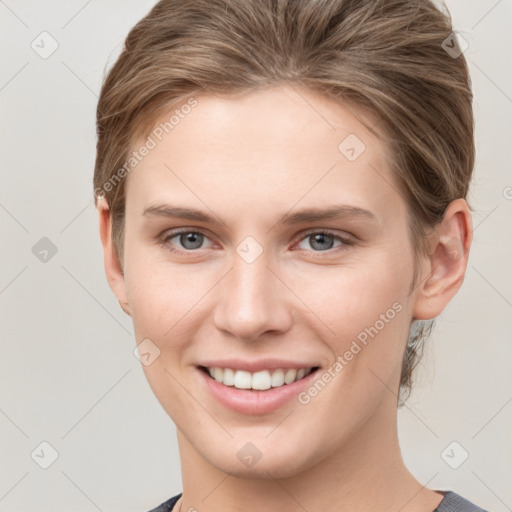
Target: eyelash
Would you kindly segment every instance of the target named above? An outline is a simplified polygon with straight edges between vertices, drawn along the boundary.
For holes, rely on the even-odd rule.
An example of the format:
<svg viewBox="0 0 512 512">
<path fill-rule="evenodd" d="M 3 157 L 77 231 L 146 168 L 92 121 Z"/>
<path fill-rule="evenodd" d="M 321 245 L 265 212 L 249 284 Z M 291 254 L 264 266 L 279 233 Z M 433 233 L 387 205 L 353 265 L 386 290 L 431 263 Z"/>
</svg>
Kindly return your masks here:
<svg viewBox="0 0 512 512">
<path fill-rule="evenodd" d="M 347 247 L 355 244 L 350 238 L 343 237 L 328 230 L 312 230 L 302 234 L 302 238 L 298 239 L 297 243 L 302 241 L 315 234 L 328 235 L 341 242 L 341 246 L 336 247 L 322 251 L 307 250 L 309 252 L 318 255 L 327 254 L 331 254 L 340 250 L 346 250 Z M 158 244 L 173 253 L 182 254 L 190 254 L 198 251 L 201 249 L 180 250 L 173 247 L 169 244 L 169 240 L 183 233 L 189 233 L 200 234 L 207 238 L 208 238 L 207 234 L 199 229 L 193 230 L 184 228 L 166 232 Z"/>
</svg>

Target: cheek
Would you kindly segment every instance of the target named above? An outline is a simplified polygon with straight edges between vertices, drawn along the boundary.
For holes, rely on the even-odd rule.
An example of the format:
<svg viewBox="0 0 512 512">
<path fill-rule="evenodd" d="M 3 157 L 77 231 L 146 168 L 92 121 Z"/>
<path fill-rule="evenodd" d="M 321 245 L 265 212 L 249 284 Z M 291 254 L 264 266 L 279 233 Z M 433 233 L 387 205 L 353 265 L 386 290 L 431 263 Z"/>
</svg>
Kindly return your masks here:
<svg viewBox="0 0 512 512">
<path fill-rule="evenodd" d="M 142 242 L 127 228 L 126 237 L 124 271 L 127 298 L 132 312 L 132 317 L 138 341 L 141 336 L 162 340 L 172 327 L 193 308 L 201 293 L 200 282 L 195 272 L 175 263 L 171 263 L 166 257 L 165 250 L 147 242 Z"/>
<path fill-rule="evenodd" d="M 208 289 L 208 281 L 202 278 L 197 273 L 181 271 L 175 267 L 145 265 L 144 269 L 137 267 L 127 268 L 125 275 L 127 286 L 127 297 L 132 310 L 132 318 L 137 336 L 149 337 L 166 343 L 172 341 L 173 345 L 177 342 L 176 337 L 172 335 L 179 329 L 181 339 L 187 326 L 194 323 L 194 317 L 197 312 L 197 305 Z"/>
<path fill-rule="evenodd" d="M 342 356 L 343 360 L 345 378 L 355 379 L 366 378 L 370 369 L 387 381 L 395 379 L 400 370 L 403 353 L 410 325 L 410 298 L 408 294 L 413 271 L 412 262 L 397 254 L 381 252 L 370 257 L 364 262 L 355 262 L 349 266 L 329 269 L 318 273 L 315 278 L 306 277 L 294 278 L 294 290 L 314 316 L 305 310 L 305 316 L 315 321 L 317 337 L 324 340 L 333 353 L 333 357 Z"/>
<path fill-rule="evenodd" d="M 187 347 L 194 338 L 198 323 L 197 315 L 200 310 L 197 306 L 200 299 L 208 290 L 207 281 L 192 271 L 185 271 L 176 265 L 164 264 L 160 261 L 156 261 L 152 255 L 133 247 L 127 254 L 125 262 L 125 278 L 128 301 L 130 305 L 137 344 L 148 338 L 157 347 L 158 355 L 149 365 L 142 365 L 147 381 L 163 408 L 177 423 L 179 427 L 188 430 L 187 423 L 191 421 L 190 416 L 197 419 L 197 415 L 184 414 L 184 410 L 190 412 L 190 396 L 184 391 L 181 383 L 186 382 L 187 376 L 183 362 Z"/>
<path fill-rule="evenodd" d="M 380 254 L 376 252 L 358 261 L 354 260 L 336 267 L 319 268 L 310 273 L 303 272 L 298 276 L 289 275 L 288 279 L 293 285 L 294 290 L 306 306 L 319 315 L 319 319 L 323 320 L 327 329 L 333 330 L 336 336 L 345 333 L 358 334 L 353 329 L 363 329 L 371 325 L 397 302 L 404 306 L 409 299 L 408 293 L 412 271 L 408 261 L 404 261 L 404 257 L 391 254 Z M 393 310 L 389 313 L 393 317 Z"/>
</svg>

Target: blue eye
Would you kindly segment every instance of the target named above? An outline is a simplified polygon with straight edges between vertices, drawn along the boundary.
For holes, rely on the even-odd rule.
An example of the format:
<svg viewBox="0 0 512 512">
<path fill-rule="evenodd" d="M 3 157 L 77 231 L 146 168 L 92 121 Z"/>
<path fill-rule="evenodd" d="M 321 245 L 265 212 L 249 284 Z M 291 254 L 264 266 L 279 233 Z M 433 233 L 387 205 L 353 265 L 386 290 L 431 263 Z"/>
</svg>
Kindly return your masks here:
<svg viewBox="0 0 512 512">
<path fill-rule="evenodd" d="M 338 240 L 339 244 L 337 247 L 351 245 L 351 241 L 338 235 L 329 232 L 323 231 L 318 232 L 311 232 L 301 239 L 301 243 L 303 241 L 310 240 L 310 245 L 313 249 L 314 252 L 324 252 L 334 248 L 334 242 Z M 310 249 L 306 248 L 306 250 L 312 250 Z"/>
<path fill-rule="evenodd" d="M 193 252 L 206 247 L 202 247 L 204 241 L 209 239 L 203 232 L 184 229 L 168 232 L 166 233 L 159 243 L 166 247 L 170 252 L 181 253 Z M 310 248 L 301 247 L 299 248 L 311 252 L 329 252 L 333 249 L 342 249 L 353 244 L 352 240 L 327 231 L 311 231 L 300 239 L 299 244 L 309 240 Z M 178 242 L 170 242 L 175 238 Z M 334 245 L 337 240 L 338 245 Z M 174 247 L 178 244 L 178 248 Z"/>
<path fill-rule="evenodd" d="M 193 251 L 201 248 L 202 243 L 206 237 L 202 232 L 182 230 L 168 234 L 163 240 L 163 243 L 169 243 L 173 238 L 178 238 L 179 242 L 183 248 L 187 251 Z M 177 250 L 170 247 L 171 252 Z"/>
</svg>

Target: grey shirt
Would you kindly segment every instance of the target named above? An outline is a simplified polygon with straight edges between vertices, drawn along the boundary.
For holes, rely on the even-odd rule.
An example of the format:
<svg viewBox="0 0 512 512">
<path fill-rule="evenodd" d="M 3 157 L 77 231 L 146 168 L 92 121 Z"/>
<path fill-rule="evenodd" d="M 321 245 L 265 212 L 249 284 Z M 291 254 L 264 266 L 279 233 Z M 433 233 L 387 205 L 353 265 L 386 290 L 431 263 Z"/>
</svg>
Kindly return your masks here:
<svg viewBox="0 0 512 512">
<path fill-rule="evenodd" d="M 451 491 L 447 491 L 443 499 L 438 506 L 433 512 L 488 512 L 483 509 L 470 502 L 461 496 Z"/>
<path fill-rule="evenodd" d="M 480 508 L 454 492 L 450 491 L 444 491 L 445 495 L 437 508 L 432 512 L 489 512 L 481 508 Z M 174 506 L 181 496 L 181 492 L 180 494 L 171 498 L 157 507 L 148 512 L 169 512 L 173 511 Z"/>
</svg>

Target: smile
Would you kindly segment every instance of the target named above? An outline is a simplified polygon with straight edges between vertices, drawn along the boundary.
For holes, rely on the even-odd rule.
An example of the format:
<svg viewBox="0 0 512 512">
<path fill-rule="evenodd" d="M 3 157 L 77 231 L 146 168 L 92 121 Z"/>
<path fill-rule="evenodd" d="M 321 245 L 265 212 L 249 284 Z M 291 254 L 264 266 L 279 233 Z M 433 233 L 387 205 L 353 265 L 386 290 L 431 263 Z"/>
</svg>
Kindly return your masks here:
<svg viewBox="0 0 512 512">
<path fill-rule="evenodd" d="M 204 372 L 210 375 L 211 378 L 223 385 L 245 390 L 253 390 L 262 391 L 289 385 L 304 378 L 317 368 L 315 367 L 294 369 L 292 368 L 282 369 L 282 368 L 263 370 L 255 372 L 251 372 L 243 370 L 237 370 L 229 368 L 211 367 L 200 367 Z"/>
</svg>

